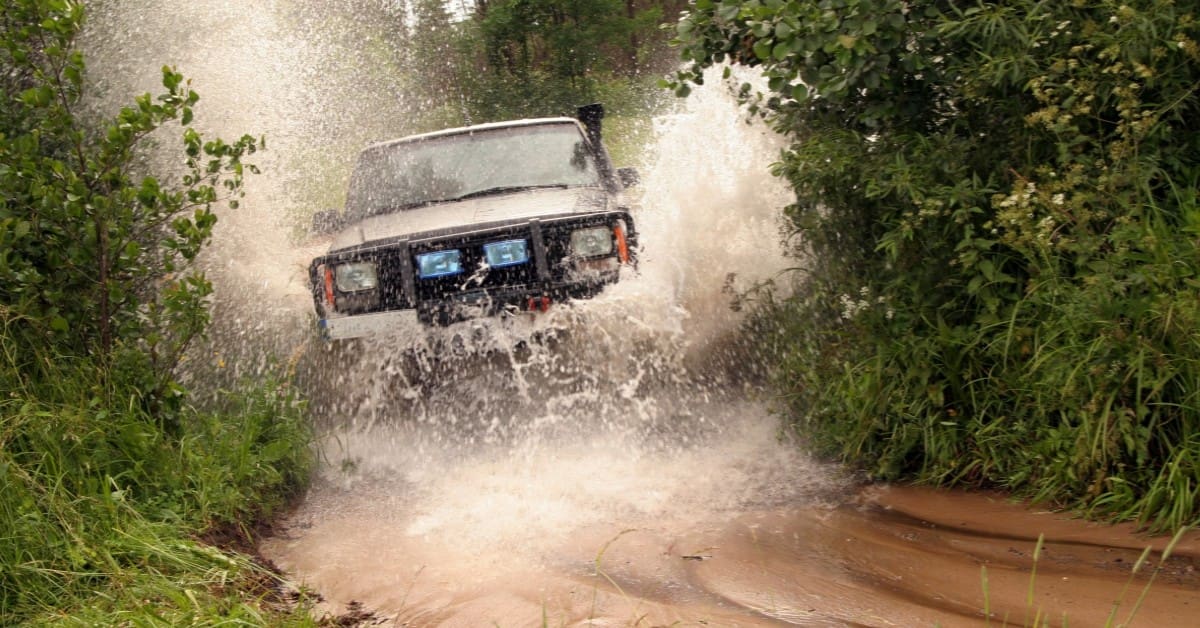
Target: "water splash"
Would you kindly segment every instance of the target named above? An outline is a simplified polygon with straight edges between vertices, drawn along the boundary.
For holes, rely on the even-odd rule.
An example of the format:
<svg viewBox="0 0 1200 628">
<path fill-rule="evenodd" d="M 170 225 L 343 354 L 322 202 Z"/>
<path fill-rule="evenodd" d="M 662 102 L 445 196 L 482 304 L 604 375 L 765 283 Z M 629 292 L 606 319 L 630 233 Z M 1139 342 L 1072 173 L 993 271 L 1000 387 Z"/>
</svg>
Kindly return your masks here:
<svg viewBox="0 0 1200 628">
<path fill-rule="evenodd" d="M 643 247 L 639 269 L 593 300 L 560 307 L 533 321 L 483 321 L 443 330 L 404 329 L 391 336 L 361 341 L 332 373 L 337 388 L 353 387 L 361 393 L 353 404 L 331 405 L 322 484 L 310 495 L 308 508 L 319 510 L 369 495 L 394 534 L 486 553 L 487 548 L 545 548 L 595 525 L 648 525 L 665 520 L 719 521 L 750 509 L 818 500 L 840 482 L 799 453 L 796 443 L 779 442 L 776 422 L 756 399 L 756 381 L 738 376 L 748 366 L 730 361 L 747 355 L 739 350 L 741 314 L 730 307 L 730 282 L 740 287 L 771 278 L 786 268 L 777 220 L 788 199 L 786 187 L 766 173 L 780 139 L 753 120 L 730 124 L 742 115 L 728 91 L 718 88 L 700 92 L 678 111 L 656 120 L 655 133 L 645 158 L 637 221 Z"/>
<path fill-rule="evenodd" d="M 385 336 L 332 346 L 316 340 L 304 267 L 325 243 L 297 239 L 296 215 L 338 202 L 353 155 L 367 141 L 406 134 L 404 78 L 388 71 L 379 45 L 360 55 L 360 41 L 379 42 L 378 20 L 353 20 L 362 3 L 244 2 L 166 0 L 147 12 L 139 2 L 117 1 L 101 4 L 86 38 L 95 81 L 110 95 L 153 90 L 159 64 L 173 64 L 195 81 L 203 130 L 223 135 L 266 134 L 269 148 L 260 161 L 265 174 L 250 181 L 242 209 L 221 213 L 215 244 L 205 259 L 217 289 L 213 347 L 229 372 L 193 368 L 195 384 L 261 372 L 267 357 L 300 355 L 300 384 L 311 395 L 321 433 L 319 477 L 295 520 L 313 529 L 332 526 L 339 541 L 321 546 L 334 564 L 352 560 L 382 541 L 410 553 L 511 561 L 515 550 L 535 562 L 554 562 L 552 548 L 577 534 L 611 527 L 716 522 L 752 509 L 819 499 L 840 483 L 777 436 L 776 420 L 762 406 L 739 331 L 742 315 L 729 306 L 736 291 L 775 276 L 786 268 L 777 217 L 790 198 L 785 185 L 766 173 L 782 142 L 739 110 L 730 92 L 715 75 L 672 113 L 656 119 L 644 158 L 635 220 L 641 233 L 640 267 L 592 301 L 561 305 L 535 320 L 481 321 L 434 331 L 412 324 Z M 106 96 L 96 107 L 114 107 Z"/>
<path fill-rule="evenodd" d="M 233 139 L 247 133 L 265 138 L 267 149 L 252 158 L 265 174 L 248 178 L 240 209 L 219 208 L 214 243 L 201 259 L 215 286 L 212 340 L 205 355 L 197 355 L 187 374 L 193 389 L 202 392 L 213 380 L 219 385 L 260 374 L 274 361 L 285 361 L 308 342 L 313 324 L 306 272 L 307 262 L 324 249 L 323 242 L 303 240 L 303 218 L 316 210 L 340 205 L 354 155 L 367 142 L 407 134 L 412 104 L 405 99 L 405 79 L 383 44 L 390 21 L 402 19 L 387 2 L 272 0 L 262 2 L 165 0 L 150 6 L 138 0 L 114 0 L 89 4 L 87 25 L 79 43 L 86 56 L 94 97 L 88 105 L 99 115 L 110 117 L 136 94 L 161 92 L 161 66 L 172 66 L 184 74 L 200 97 L 194 126 L 207 137 Z M 171 172 L 183 159 L 178 127 L 165 127 L 152 136 L 147 156 L 158 172 Z"/>
</svg>

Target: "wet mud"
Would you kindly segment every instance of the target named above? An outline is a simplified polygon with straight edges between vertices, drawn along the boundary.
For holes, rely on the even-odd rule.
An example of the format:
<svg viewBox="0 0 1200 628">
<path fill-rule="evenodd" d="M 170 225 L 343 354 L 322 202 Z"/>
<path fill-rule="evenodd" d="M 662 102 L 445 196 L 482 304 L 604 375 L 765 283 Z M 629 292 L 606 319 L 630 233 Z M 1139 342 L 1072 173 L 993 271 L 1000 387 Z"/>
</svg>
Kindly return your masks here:
<svg viewBox="0 0 1200 628">
<path fill-rule="evenodd" d="M 263 551 L 324 596 L 333 612 L 356 600 L 375 610 L 388 626 L 780 626 L 972 626 L 991 625 L 1093 625 L 1190 626 L 1200 614 L 1200 537 L 1187 536 L 1164 564 L 1152 553 L 1137 576 L 1130 576 L 1146 545 L 1161 549 L 1167 540 L 1146 538 L 1125 527 L 1095 524 L 1009 502 L 1002 497 L 892 486 L 855 489 L 847 500 L 751 510 L 721 522 L 718 517 L 600 519 L 530 543 L 501 539 L 480 546 L 471 539 L 429 538 L 404 525 L 406 508 L 386 509 L 386 520 L 375 519 L 388 496 L 367 492 L 343 496 L 338 513 L 298 513 L 287 525 L 285 534 L 264 544 Z M 1045 537 L 1036 566 L 1032 557 L 1039 533 Z M 1161 568 L 1142 600 L 1146 582 Z"/>
<path fill-rule="evenodd" d="M 429 372 L 406 404 L 389 396 L 384 414 L 325 425 L 320 476 L 301 505 L 260 548 L 263 554 L 325 600 L 322 611 L 336 614 L 361 603 L 387 626 L 867 626 L 1106 625 L 1191 626 L 1200 615 L 1200 534 L 1184 536 L 1168 561 L 1159 562 L 1168 539 L 1141 535 L 1132 527 L 1093 523 L 991 494 L 862 484 L 840 467 L 812 460 L 761 401 L 763 391 L 737 378 L 703 377 L 669 359 L 655 369 L 675 365 L 677 378 L 634 375 L 647 356 L 629 356 L 600 367 L 595 355 L 580 351 L 578 334 L 512 358 L 499 351 L 468 360 L 462 369 Z M 411 379 L 394 377 L 391 388 Z M 720 355 L 711 344 L 702 354 Z"/>
</svg>

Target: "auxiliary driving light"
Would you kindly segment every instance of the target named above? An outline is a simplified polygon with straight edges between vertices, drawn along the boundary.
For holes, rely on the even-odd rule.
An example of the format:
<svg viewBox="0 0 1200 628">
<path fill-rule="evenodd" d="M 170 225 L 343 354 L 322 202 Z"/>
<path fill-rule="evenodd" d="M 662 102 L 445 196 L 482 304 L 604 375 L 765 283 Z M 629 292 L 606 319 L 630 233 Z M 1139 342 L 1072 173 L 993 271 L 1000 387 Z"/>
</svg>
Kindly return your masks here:
<svg viewBox="0 0 1200 628">
<path fill-rule="evenodd" d="M 377 289 L 378 285 L 377 269 L 374 263 L 368 262 L 359 262 L 355 263 L 341 264 L 335 267 L 334 280 L 338 291 L 346 293 L 358 292 Z"/>
<path fill-rule="evenodd" d="M 499 268 L 523 264 L 529 261 L 527 241 L 523 239 L 517 239 L 485 244 L 483 248 L 487 265 L 492 268 Z"/>
<path fill-rule="evenodd" d="M 422 279 L 427 279 L 458 274 L 463 272 L 461 261 L 461 251 L 454 249 L 417 254 L 418 275 Z"/>
</svg>

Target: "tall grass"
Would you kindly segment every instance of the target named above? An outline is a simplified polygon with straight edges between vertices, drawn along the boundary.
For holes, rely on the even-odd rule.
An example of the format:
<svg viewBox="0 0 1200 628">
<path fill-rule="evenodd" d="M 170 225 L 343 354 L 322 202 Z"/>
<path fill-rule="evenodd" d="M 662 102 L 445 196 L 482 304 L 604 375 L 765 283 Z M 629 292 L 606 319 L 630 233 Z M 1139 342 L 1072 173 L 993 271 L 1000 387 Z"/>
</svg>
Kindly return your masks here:
<svg viewBox="0 0 1200 628">
<path fill-rule="evenodd" d="M 244 558 L 197 542 L 200 535 L 219 526 L 246 526 L 273 513 L 304 480 L 310 464 L 304 409 L 282 381 L 268 379 L 252 389 L 222 394 L 222 407 L 205 411 L 182 405 L 177 411 L 178 431 L 164 429 L 161 419 L 146 412 L 136 390 L 111 386 L 104 391 L 99 367 L 86 358 L 19 354 L 7 335 L 0 333 L 0 518 L 0 624 L 57 623 L 90 625 L 131 624 L 167 625 L 248 624 L 306 622 L 306 618 L 262 604 L 255 597 L 269 593 L 270 576 Z"/>
<path fill-rule="evenodd" d="M 794 344 L 782 357 L 777 380 L 804 436 L 824 453 L 864 463 L 875 476 L 888 479 L 908 477 L 927 483 L 1003 487 L 1049 502 L 1081 508 L 1095 516 L 1135 521 L 1162 532 L 1195 523 L 1200 516 L 1200 313 L 1193 274 L 1200 261 L 1195 245 L 1169 221 L 1153 214 L 1131 224 L 1121 239 L 1154 244 L 1154 249 L 1106 255 L 1102 273 L 1052 274 L 1046 267 L 1002 317 L 986 313 L 967 318 L 898 301 L 893 291 L 886 301 L 870 302 L 847 318 L 834 299 L 802 298 L 765 305 L 764 312 L 780 335 Z"/>
</svg>

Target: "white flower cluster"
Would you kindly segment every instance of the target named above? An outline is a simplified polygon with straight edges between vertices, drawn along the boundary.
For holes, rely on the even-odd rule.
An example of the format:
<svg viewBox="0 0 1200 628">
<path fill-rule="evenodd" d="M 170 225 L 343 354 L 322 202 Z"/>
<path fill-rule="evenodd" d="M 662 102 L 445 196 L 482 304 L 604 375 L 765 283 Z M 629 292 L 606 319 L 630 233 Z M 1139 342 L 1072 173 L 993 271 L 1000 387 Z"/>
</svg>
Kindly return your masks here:
<svg viewBox="0 0 1200 628">
<path fill-rule="evenodd" d="M 1006 197 L 999 203 L 999 207 L 1006 208 L 1017 206 L 1028 206 L 1030 200 L 1036 193 L 1036 185 L 1032 182 L 1028 182 L 1024 191 L 1011 194 Z"/>
<path fill-rule="evenodd" d="M 875 305 L 883 305 L 887 300 L 881 295 L 871 299 L 871 292 L 869 287 L 864 286 L 859 289 L 858 298 L 848 294 L 844 294 L 840 295 L 839 299 L 842 309 L 840 316 L 843 320 L 851 320 L 855 318 L 862 312 Z M 885 310 L 885 317 L 890 321 L 894 315 L 894 310 L 890 307 Z"/>
</svg>

